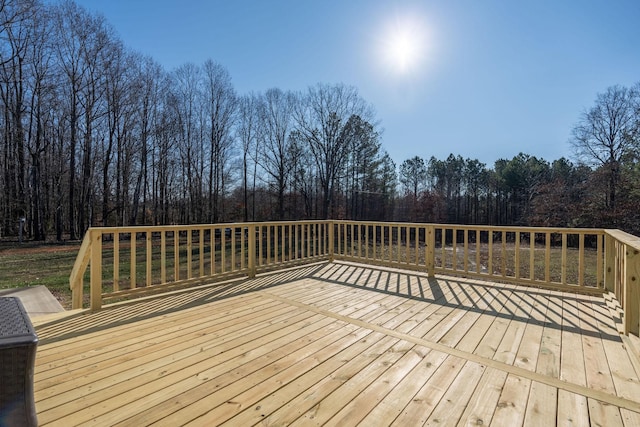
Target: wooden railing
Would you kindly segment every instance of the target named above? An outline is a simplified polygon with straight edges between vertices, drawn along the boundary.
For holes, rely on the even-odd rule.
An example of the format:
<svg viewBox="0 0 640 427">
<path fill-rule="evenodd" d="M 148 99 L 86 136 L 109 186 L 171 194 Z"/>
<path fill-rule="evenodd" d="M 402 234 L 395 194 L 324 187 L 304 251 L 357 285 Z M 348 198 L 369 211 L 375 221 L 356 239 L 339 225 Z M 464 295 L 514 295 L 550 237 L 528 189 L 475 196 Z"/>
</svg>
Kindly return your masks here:
<svg viewBox="0 0 640 427">
<path fill-rule="evenodd" d="M 101 307 L 103 300 L 113 300 L 156 290 L 161 285 L 181 286 L 203 281 L 245 276 L 253 277 L 256 273 L 295 264 L 329 259 L 329 221 L 297 222 L 256 223 L 145 227 L 91 228 L 86 233 L 70 278 L 72 293 L 73 308 L 82 308 L 87 302 L 84 297 L 87 264 L 90 264 L 89 281 L 89 306 L 95 310 Z"/>
<path fill-rule="evenodd" d="M 618 230 L 606 230 L 605 246 L 606 250 L 606 272 L 605 277 L 606 289 L 614 294 L 623 311 L 623 325 L 625 335 L 640 336 L 640 238 Z"/>
<path fill-rule="evenodd" d="M 482 278 L 482 279 L 589 292 L 602 292 L 604 288 L 603 276 L 604 254 L 604 230 L 592 229 L 530 228 L 398 223 L 372 223 L 341 221 L 335 222 L 336 236 L 335 258 L 402 268 L 424 270 L 431 274 L 443 274 Z"/>
<path fill-rule="evenodd" d="M 476 226 L 410 223 L 393 223 L 346 221 L 298 221 L 152 227 L 92 228 L 87 232 L 70 278 L 74 309 L 88 304 L 94 310 L 99 309 L 103 302 L 173 286 L 180 286 L 235 277 L 252 277 L 261 272 L 283 268 L 289 265 L 319 261 L 343 260 L 426 272 L 431 276 L 438 274 L 453 275 L 587 293 L 614 292 L 624 310 L 625 332 L 638 335 L 640 306 L 640 292 L 638 286 L 640 275 L 640 239 L 617 230 Z M 86 278 L 89 282 L 89 299 L 85 300 Z M 91 273 L 85 274 L 89 264 Z"/>
</svg>

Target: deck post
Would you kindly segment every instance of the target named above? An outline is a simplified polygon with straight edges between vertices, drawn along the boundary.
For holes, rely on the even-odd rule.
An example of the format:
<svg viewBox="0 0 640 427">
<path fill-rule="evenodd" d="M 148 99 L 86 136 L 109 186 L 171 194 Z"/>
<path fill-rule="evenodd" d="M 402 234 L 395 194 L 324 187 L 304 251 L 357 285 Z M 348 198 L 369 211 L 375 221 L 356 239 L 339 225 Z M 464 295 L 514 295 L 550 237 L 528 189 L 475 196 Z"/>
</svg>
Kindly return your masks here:
<svg viewBox="0 0 640 427">
<path fill-rule="evenodd" d="M 72 291 L 72 309 L 81 309 L 83 306 L 83 287 L 84 285 L 83 280 L 85 272 L 90 260 L 90 255 L 91 239 L 88 230 L 85 234 L 70 276 L 70 287 Z"/>
<path fill-rule="evenodd" d="M 332 262 L 335 260 L 334 245 L 334 221 L 332 220 L 327 224 L 329 225 L 328 230 L 329 228 L 328 239 L 328 247 L 329 261 Z"/>
<path fill-rule="evenodd" d="M 427 272 L 429 277 L 435 277 L 435 229 L 434 225 L 428 225 L 426 229 L 426 260 Z"/>
<path fill-rule="evenodd" d="M 640 335 L 640 251 L 630 245 L 625 244 L 625 268 L 624 277 L 625 283 L 624 287 L 625 293 L 624 304 L 624 324 L 625 334 L 629 334 Z"/>
<path fill-rule="evenodd" d="M 615 257 L 616 251 L 613 237 L 606 233 L 604 234 L 605 242 L 605 253 L 604 258 L 605 262 L 604 271 L 604 288 L 611 292 L 615 292 Z"/>
<path fill-rule="evenodd" d="M 72 309 L 81 309 L 83 304 L 83 290 L 84 284 L 81 276 L 76 281 L 76 282 L 72 284 Z"/>
<path fill-rule="evenodd" d="M 96 311 L 101 309 L 102 301 L 102 232 L 91 229 L 89 230 L 91 242 L 90 279 L 90 306 L 91 310 Z"/>
<path fill-rule="evenodd" d="M 248 276 L 251 278 L 255 278 L 256 274 L 256 228 L 254 224 L 250 224 L 247 226 L 248 238 Z"/>
</svg>

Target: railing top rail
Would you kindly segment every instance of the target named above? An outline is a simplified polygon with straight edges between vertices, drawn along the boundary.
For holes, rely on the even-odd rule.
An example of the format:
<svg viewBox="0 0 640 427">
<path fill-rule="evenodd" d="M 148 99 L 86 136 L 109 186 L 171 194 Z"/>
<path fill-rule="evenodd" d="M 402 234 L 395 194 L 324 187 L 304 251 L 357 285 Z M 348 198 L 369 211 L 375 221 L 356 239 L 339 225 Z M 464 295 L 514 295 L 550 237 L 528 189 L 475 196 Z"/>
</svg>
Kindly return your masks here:
<svg viewBox="0 0 640 427">
<path fill-rule="evenodd" d="M 483 225 L 446 224 L 442 223 L 426 223 L 404 222 L 359 221 L 355 220 L 334 220 L 335 223 L 373 225 L 385 225 L 407 227 L 425 227 L 446 228 L 455 228 L 473 230 L 497 230 L 534 232 L 539 233 L 549 232 L 554 233 L 597 234 L 604 234 L 605 229 L 595 228 L 576 228 L 554 227 L 511 226 Z"/>
<path fill-rule="evenodd" d="M 91 230 L 103 233 L 126 233 L 134 231 L 143 231 L 190 230 L 218 228 L 237 228 L 251 226 L 285 225 L 306 224 L 327 224 L 334 221 L 328 220 L 301 220 L 299 221 L 275 221 L 253 222 L 216 223 L 210 224 L 171 225 L 120 226 L 116 227 L 90 227 Z"/>
<path fill-rule="evenodd" d="M 84 275 L 86 269 L 89 263 L 90 255 L 91 233 L 87 232 L 85 234 L 80 248 L 75 262 L 72 269 L 69 280 L 71 290 L 79 281 L 79 276 Z"/>
<path fill-rule="evenodd" d="M 603 231 L 608 235 L 623 243 L 628 245 L 636 249 L 640 250 L 640 237 L 635 236 L 618 229 L 607 229 Z"/>
</svg>

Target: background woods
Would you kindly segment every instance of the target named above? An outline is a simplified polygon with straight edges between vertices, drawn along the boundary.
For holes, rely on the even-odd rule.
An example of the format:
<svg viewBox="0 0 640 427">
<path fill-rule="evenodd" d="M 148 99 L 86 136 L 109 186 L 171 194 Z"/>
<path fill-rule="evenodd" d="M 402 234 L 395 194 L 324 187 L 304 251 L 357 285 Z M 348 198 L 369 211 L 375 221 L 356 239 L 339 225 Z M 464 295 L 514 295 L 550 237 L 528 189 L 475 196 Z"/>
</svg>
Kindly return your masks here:
<svg viewBox="0 0 640 427">
<path fill-rule="evenodd" d="M 23 217 L 26 235 L 36 240 L 79 238 L 90 225 L 120 225 L 224 222 L 228 221 L 321 218 L 443 222 L 477 224 L 617 227 L 636 234 L 640 232 L 640 129 L 640 83 L 631 88 L 616 86 L 606 89 L 575 125 L 570 143 L 575 149 L 575 158 L 549 161 L 522 153 L 511 159 L 498 159 L 492 166 L 453 154 L 444 160 L 429 156 L 429 144 L 443 141 L 414 141 L 422 154 L 395 164 L 383 147 L 382 131 L 372 106 L 361 98 L 354 86 L 317 84 L 300 93 L 274 87 L 262 93 L 238 94 L 226 67 L 211 60 L 166 71 L 151 58 L 126 49 L 107 22 L 69 1 L 51 5 L 34 0 L 0 0 L 0 237 L 17 235 Z"/>
</svg>

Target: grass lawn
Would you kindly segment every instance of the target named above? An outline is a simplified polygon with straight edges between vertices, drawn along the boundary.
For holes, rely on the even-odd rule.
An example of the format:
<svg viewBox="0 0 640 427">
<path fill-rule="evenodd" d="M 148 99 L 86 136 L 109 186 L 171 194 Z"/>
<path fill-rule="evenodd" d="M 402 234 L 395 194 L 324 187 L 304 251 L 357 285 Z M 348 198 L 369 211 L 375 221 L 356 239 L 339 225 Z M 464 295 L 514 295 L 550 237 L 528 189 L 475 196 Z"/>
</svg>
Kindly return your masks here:
<svg viewBox="0 0 640 427">
<path fill-rule="evenodd" d="M 0 242 L 0 289 L 45 285 L 67 310 L 71 308 L 71 291 L 69 287 L 69 277 L 81 243 L 55 244 Z M 113 264 L 113 245 L 105 245 L 103 260 L 103 285 L 106 292 L 112 290 Z M 128 288 L 130 265 L 130 252 L 128 243 L 122 243 L 121 247 L 120 260 L 121 288 Z M 585 283 L 591 286 L 596 285 L 596 252 L 588 249 L 585 253 Z M 405 246 L 401 246 L 399 252 L 397 245 L 376 248 L 377 257 L 385 252 L 385 258 L 404 261 L 408 253 Z M 573 283 L 577 283 L 578 252 L 574 250 L 567 250 L 567 279 Z M 550 276 L 551 281 L 561 282 L 560 249 L 553 248 L 551 257 Z M 136 274 L 138 287 L 145 282 L 145 248 L 137 248 Z M 544 281 L 544 250 L 536 250 L 534 265 L 536 279 Z M 520 248 L 521 254 L 520 276 L 525 278 L 529 277 L 529 247 Z M 505 265 L 508 275 L 513 275 L 515 247 L 508 245 L 505 254 Z M 167 248 L 167 274 L 169 281 L 173 276 L 173 246 L 170 241 Z M 155 284 L 159 280 L 159 246 L 154 244 L 153 275 Z M 502 254 L 499 247 L 494 247 L 493 262 L 494 270 L 497 274 L 502 263 Z M 192 277 L 197 277 L 199 252 L 196 244 L 192 252 Z M 180 276 L 186 279 L 186 249 L 182 245 Z M 488 249 L 482 245 L 481 250 L 481 265 L 486 268 L 488 261 Z M 442 265 L 442 252 L 440 248 L 435 248 L 436 265 Z M 451 267 L 452 253 L 446 253 L 445 265 Z M 205 271 L 210 271 L 210 258 L 207 253 L 205 257 Z M 458 268 L 463 269 L 461 254 L 458 258 Z M 217 246 L 215 256 L 218 263 L 221 257 Z M 425 255 L 423 246 L 418 258 L 423 260 Z M 470 263 L 474 262 L 476 251 L 472 250 Z M 225 263 L 230 268 L 230 252 Z M 416 258 L 415 251 L 409 256 L 412 260 Z M 89 288 L 85 288 L 85 298 Z M 84 286 L 88 285 L 87 279 Z M 474 270 L 474 266 L 469 267 Z"/>
<path fill-rule="evenodd" d="M 71 309 L 71 291 L 69 287 L 69 277 L 81 243 L 53 244 L 46 244 L 29 242 L 21 244 L 14 242 L 0 242 L 0 289 L 17 288 L 42 285 L 46 286 L 50 291 L 60 302 L 65 309 Z"/>
</svg>

